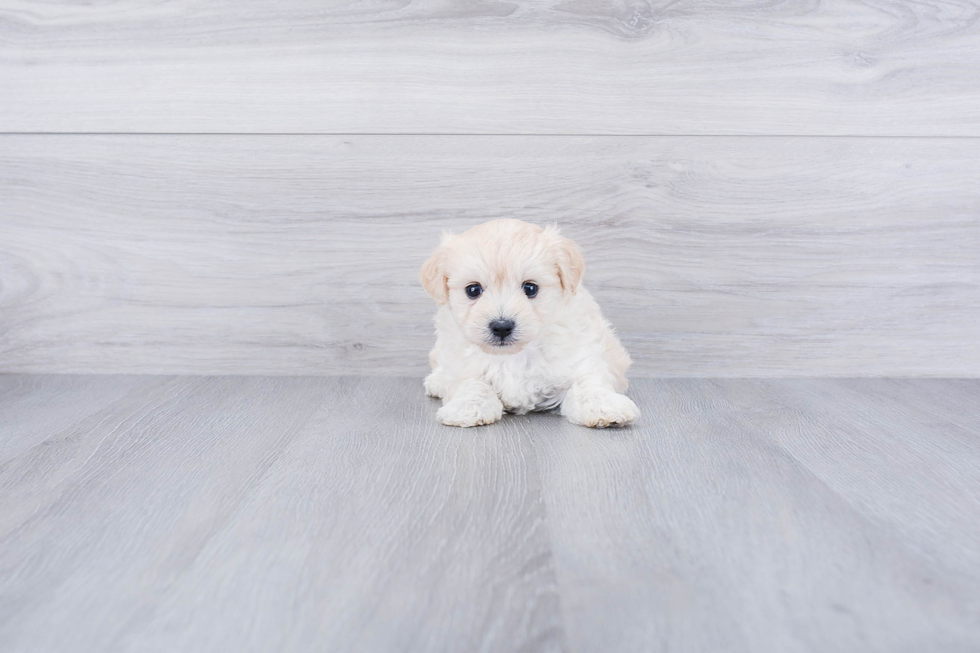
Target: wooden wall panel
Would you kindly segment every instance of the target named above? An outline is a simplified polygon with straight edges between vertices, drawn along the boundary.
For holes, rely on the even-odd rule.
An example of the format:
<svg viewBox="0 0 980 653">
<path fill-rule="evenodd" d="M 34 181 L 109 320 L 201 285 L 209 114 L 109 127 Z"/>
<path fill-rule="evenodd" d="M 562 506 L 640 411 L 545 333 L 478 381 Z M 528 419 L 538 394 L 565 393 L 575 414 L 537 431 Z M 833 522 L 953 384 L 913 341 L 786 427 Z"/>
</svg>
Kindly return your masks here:
<svg viewBox="0 0 980 653">
<path fill-rule="evenodd" d="M 974 0 L 857 0 L 716 3 L 712 0 L 686 2 L 561 0 L 334 3 L 199 0 L 176 3 L 122 3 L 6 2 L 0 10 L 0 132 L 434 133 L 896 135 L 980 135 L 980 5 Z"/>
<path fill-rule="evenodd" d="M 708 137 L 66 136 L 0 136 L 0 372 L 348 374 L 419 375 L 425 370 L 433 307 L 416 282 L 417 270 L 444 228 L 460 229 L 493 217 L 508 216 L 539 222 L 556 221 L 584 247 L 589 265 L 586 281 L 634 354 L 636 375 L 771 376 L 980 375 L 980 193 L 980 159 L 973 139 Z"/>
</svg>

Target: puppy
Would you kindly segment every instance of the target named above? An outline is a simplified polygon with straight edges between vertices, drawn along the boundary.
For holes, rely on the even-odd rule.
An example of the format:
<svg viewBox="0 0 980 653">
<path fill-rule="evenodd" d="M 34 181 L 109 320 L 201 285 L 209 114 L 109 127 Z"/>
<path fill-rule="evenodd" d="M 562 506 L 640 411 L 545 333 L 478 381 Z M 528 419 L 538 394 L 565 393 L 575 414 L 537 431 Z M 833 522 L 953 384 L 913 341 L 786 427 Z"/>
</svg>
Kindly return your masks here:
<svg viewBox="0 0 980 653">
<path fill-rule="evenodd" d="M 519 414 L 559 407 L 562 415 L 575 424 L 599 428 L 631 424 L 640 414 L 635 404 L 623 394 L 628 384 L 625 374 L 632 361 L 588 291 L 580 285 L 586 263 L 577 245 L 551 226 L 543 228 L 514 219 L 499 219 L 479 225 L 459 235 L 444 234 L 441 244 L 420 269 L 421 284 L 439 306 L 435 319 L 437 339 L 429 358 L 432 370 L 423 384 L 428 395 L 444 401 L 437 415 L 443 424 L 467 427 L 493 423 L 506 411 Z"/>
</svg>

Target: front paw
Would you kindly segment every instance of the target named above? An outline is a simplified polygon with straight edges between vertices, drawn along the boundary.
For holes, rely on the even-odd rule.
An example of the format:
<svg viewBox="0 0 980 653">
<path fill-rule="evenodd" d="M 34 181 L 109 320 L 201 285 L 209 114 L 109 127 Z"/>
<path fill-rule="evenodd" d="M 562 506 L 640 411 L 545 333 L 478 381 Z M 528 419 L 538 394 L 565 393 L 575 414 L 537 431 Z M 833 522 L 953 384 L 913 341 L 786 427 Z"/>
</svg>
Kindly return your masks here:
<svg viewBox="0 0 980 653">
<path fill-rule="evenodd" d="M 470 427 L 489 424 L 493 423 L 501 419 L 503 412 L 503 405 L 495 395 L 479 398 L 455 399 L 445 404 L 437 413 L 437 417 L 444 425 L 463 427 Z"/>
<path fill-rule="evenodd" d="M 442 376 L 439 372 L 435 371 L 427 376 L 424 381 L 424 388 L 428 396 L 439 399 L 444 397 L 446 394 L 446 383 Z"/>
<path fill-rule="evenodd" d="M 601 428 L 626 426 L 634 422 L 640 415 L 639 410 L 633 401 L 624 395 L 609 390 L 581 392 L 571 401 L 563 405 L 563 414 L 573 423 L 594 428 Z"/>
</svg>

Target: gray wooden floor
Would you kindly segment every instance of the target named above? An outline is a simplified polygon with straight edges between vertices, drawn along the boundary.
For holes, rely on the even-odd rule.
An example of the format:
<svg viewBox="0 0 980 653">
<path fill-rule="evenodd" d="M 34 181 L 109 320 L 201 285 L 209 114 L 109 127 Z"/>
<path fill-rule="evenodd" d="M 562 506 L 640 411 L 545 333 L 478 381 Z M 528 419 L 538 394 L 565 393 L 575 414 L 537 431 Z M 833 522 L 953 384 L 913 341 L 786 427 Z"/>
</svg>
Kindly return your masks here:
<svg viewBox="0 0 980 653">
<path fill-rule="evenodd" d="M 435 405 L 413 379 L 0 375 L 0 650 L 15 651 L 615 651 L 980 651 L 980 380 L 642 380 L 631 391 L 645 414 L 629 431 L 593 431 L 569 425 L 555 415 L 509 416 L 497 425 L 473 430 L 450 429 L 434 422 Z"/>
</svg>

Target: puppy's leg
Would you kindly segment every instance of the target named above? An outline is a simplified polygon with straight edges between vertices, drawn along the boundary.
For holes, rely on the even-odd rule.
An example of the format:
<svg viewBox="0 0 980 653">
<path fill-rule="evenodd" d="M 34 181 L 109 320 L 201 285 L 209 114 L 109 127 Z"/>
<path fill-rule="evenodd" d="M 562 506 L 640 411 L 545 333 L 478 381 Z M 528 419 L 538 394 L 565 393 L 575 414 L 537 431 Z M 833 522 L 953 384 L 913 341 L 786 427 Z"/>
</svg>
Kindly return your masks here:
<svg viewBox="0 0 980 653">
<path fill-rule="evenodd" d="M 455 426 L 468 427 L 493 423 L 500 419 L 503 413 L 503 405 L 491 387 L 479 379 L 467 379 L 460 382 L 450 397 L 444 399 L 444 403 L 436 415 L 443 424 Z"/>
<path fill-rule="evenodd" d="M 452 380 L 445 372 L 444 368 L 439 364 L 440 346 L 438 338 L 437 342 L 429 354 L 430 369 L 433 371 L 424 379 L 424 386 L 427 396 L 435 398 L 443 398 L 448 396 Z"/>
<path fill-rule="evenodd" d="M 639 417 L 639 411 L 634 402 L 624 395 L 617 393 L 611 388 L 602 384 L 579 381 L 572 385 L 567 392 L 561 405 L 561 414 L 573 423 L 594 428 L 602 428 L 628 425 Z"/>
<path fill-rule="evenodd" d="M 426 392 L 429 397 L 438 398 L 443 398 L 447 396 L 449 391 L 450 381 L 442 367 L 437 367 L 424 379 L 424 387 Z"/>
</svg>

